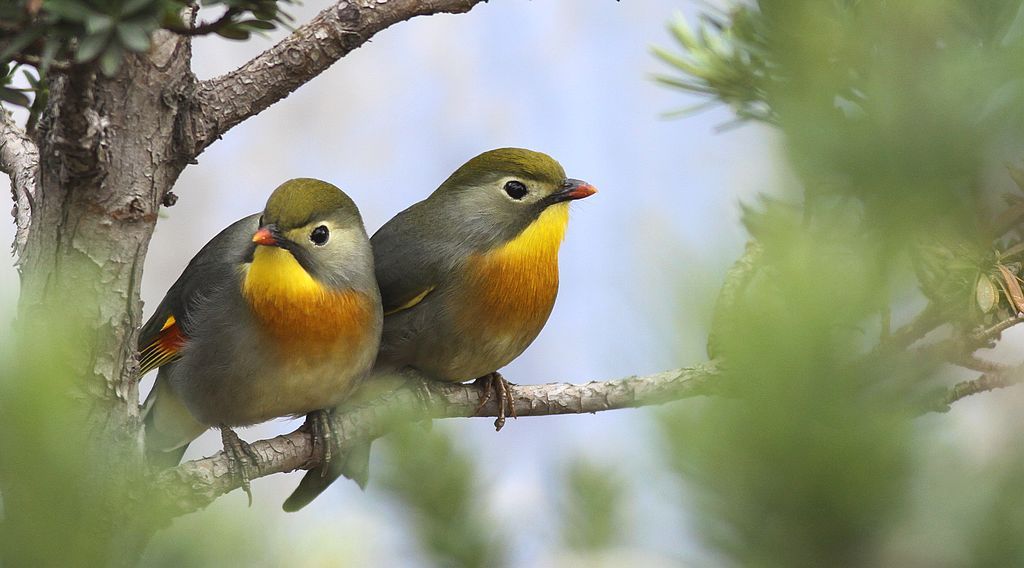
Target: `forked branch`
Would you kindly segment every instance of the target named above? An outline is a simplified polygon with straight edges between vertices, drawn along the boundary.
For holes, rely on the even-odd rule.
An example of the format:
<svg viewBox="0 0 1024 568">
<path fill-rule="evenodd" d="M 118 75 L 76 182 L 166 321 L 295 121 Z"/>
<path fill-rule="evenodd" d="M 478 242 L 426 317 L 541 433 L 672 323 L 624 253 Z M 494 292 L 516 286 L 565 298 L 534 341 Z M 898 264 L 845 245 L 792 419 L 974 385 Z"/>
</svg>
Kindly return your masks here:
<svg viewBox="0 0 1024 568">
<path fill-rule="evenodd" d="M 467 12 L 482 0 L 342 0 L 324 10 L 285 39 L 230 73 L 223 76 L 200 83 L 194 96 L 190 148 L 193 158 L 226 132 L 246 119 L 263 111 L 324 71 L 337 61 L 366 42 L 377 33 L 396 23 L 421 15 Z"/>
</svg>

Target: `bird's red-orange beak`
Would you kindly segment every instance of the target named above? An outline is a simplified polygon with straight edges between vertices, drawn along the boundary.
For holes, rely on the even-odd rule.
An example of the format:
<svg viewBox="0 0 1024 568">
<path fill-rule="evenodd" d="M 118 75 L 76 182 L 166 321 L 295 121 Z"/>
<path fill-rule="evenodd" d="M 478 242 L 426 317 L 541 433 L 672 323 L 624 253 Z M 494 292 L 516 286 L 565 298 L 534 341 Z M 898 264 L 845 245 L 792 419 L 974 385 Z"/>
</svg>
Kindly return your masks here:
<svg viewBox="0 0 1024 568">
<path fill-rule="evenodd" d="M 597 189 L 592 185 L 581 180 L 569 178 L 565 180 L 557 194 L 560 201 L 583 199 L 597 193 Z"/>
<path fill-rule="evenodd" d="M 252 242 L 258 245 L 269 246 L 276 246 L 280 243 L 275 236 L 270 226 L 265 226 L 258 229 L 252 238 Z"/>
</svg>

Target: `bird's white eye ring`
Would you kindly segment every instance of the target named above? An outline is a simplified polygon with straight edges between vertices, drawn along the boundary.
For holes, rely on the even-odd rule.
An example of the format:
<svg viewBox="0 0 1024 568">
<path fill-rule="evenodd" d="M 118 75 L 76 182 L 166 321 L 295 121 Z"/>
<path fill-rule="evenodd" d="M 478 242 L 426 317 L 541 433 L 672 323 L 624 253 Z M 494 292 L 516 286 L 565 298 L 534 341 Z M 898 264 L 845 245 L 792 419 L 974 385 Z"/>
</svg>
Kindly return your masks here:
<svg viewBox="0 0 1024 568">
<path fill-rule="evenodd" d="M 329 229 L 324 225 L 320 225 L 312 230 L 309 237 L 310 241 L 316 246 L 323 246 L 328 242 L 330 235 Z"/>
</svg>

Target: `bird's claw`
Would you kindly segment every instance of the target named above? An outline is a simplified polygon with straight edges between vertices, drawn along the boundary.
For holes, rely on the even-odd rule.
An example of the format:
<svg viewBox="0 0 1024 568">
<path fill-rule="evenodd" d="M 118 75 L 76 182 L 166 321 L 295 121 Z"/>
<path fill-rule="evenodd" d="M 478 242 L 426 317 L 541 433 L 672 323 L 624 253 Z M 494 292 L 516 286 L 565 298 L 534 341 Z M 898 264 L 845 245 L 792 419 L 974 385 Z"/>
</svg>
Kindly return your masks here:
<svg viewBox="0 0 1024 568">
<path fill-rule="evenodd" d="M 316 410 L 308 414 L 303 427 L 309 431 L 312 437 L 312 456 L 320 455 L 322 465 L 320 469 L 322 478 L 326 476 L 329 465 L 333 458 L 333 448 L 338 446 L 334 430 L 331 425 L 330 412 L 326 410 Z"/>
<path fill-rule="evenodd" d="M 242 490 L 246 493 L 250 508 L 252 504 L 252 496 L 250 484 L 251 478 L 248 470 L 250 466 L 259 471 L 259 456 L 247 442 L 241 440 L 231 428 L 222 425 L 220 428 L 222 437 L 222 442 L 228 461 L 229 474 L 240 478 Z"/>
<path fill-rule="evenodd" d="M 434 402 L 434 396 L 431 391 L 429 380 L 419 376 L 409 378 L 408 387 L 415 395 L 424 411 L 428 411 L 432 406 Z"/>
<path fill-rule="evenodd" d="M 435 398 L 431 390 L 431 381 L 418 374 L 406 373 L 407 380 L 405 386 L 415 395 L 422 410 L 428 417 L 420 422 L 420 426 L 426 431 L 432 430 L 432 420 L 429 416 L 430 411 L 434 404 Z"/>
<path fill-rule="evenodd" d="M 512 383 L 508 382 L 499 372 L 493 372 L 475 380 L 474 384 L 481 388 L 481 400 L 474 414 L 479 414 L 483 408 L 492 398 L 492 394 L 497 396 L 498 408 L 498 415 L 494 423 L 496 431 L 500 431 L 504 425 L 507 417 L 517 418 L 514 399 L 510 387 Z"/>
</svg>

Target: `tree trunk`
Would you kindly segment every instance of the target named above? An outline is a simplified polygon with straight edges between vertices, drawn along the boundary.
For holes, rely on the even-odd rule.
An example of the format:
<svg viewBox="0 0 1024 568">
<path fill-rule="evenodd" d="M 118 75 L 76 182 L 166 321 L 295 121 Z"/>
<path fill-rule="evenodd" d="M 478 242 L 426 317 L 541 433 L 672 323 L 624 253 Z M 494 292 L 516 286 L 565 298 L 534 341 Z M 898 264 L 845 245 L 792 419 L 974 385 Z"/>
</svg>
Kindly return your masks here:
<svg viewBox="0 0 1024 568">
<path fill-rule="evenodd" d="M 33 455 L 7 456 L 6 465 L 22 470 L 4 476 L 5 537 L 38 545 L 14 547 L 34 557 L 11 559 L 9 566 L 50 563 L 58 558 L 77 564 L 133 565 L 154 529 L 143 498 L 145 469 L 140 445 L 135 343 L 142 316 L 139 292 L 143 263 L 162 200 L 188 162 L 187 154 L 180 151 L 182 115 L 178 106 L 196 86 L 189 67 L 190 49 L 188 39 L 158 31 L 148 55 L 128 55 L 116 76 L 108 79 L 91 68 L 77 67 L 52 79 L 49 101 L 32 136 L 40 149 L 39 190 L 32 208 L 31 228 L 21 261 L 21 287 L 18 327 L 23 365 L 18 371 L 25 381 L 46 381 L 48 401 L 37 421 L 60 425 L 58 445 L 89 457 L 81 460 L 53 455 L 63 478 L 32 470 Z M 56 418 L 66 399 L 72 401 L 70 418 Z M 39 492 L 51 494 L 49 506 L 39 504 Z M 38 532 L 68 531 L 39 540 Z M 54 543 L 76 543 L 67 551 Z M 25 446 L 24 453 L 47 450 Z"/>
</svg>

